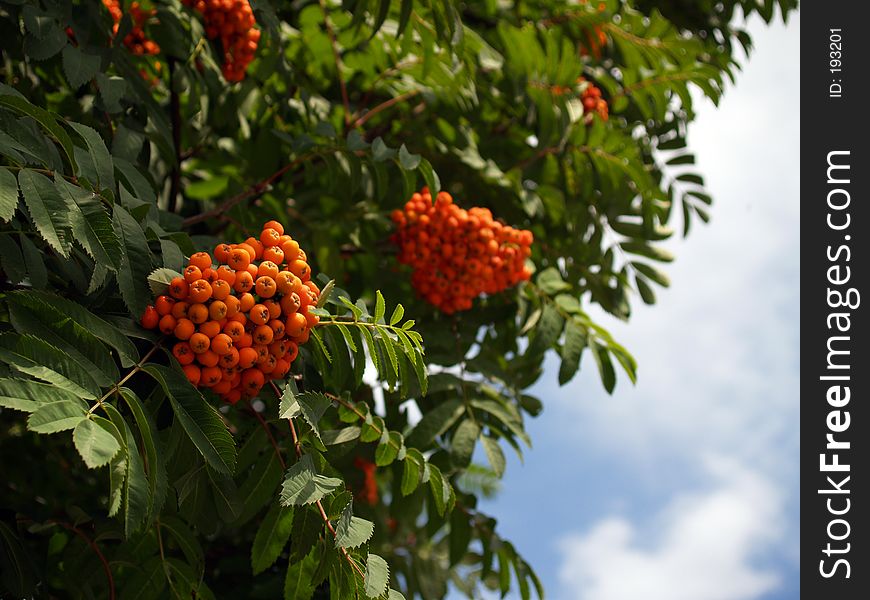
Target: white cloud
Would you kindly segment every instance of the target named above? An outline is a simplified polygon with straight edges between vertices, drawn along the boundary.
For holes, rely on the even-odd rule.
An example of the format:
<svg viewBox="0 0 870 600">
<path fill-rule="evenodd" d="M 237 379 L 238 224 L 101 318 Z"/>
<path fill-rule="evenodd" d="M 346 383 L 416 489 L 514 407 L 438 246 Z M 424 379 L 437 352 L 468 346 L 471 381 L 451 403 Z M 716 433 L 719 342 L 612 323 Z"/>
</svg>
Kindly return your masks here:
<svg viewBox="0 0 870 600">
<path fill-rule="evenodd" d="M 779 576 L 773 571 L 761 569 L 753 564 L 755 557 L 779 540 L 782 530 L 780 493 L 763 476 L 728 459 L 713 457 L 705 460 L 705 467 L 714 480 L 714 485 L 701 493 L 686 493 L 675 496 L 650 527 L 640 527 L 624 517 L 607 517 L 596 523 L 586 535 L 571 535 L 559 541 L 564 558 L 559 574 L 563 598 L 575 600 L 739 600 L 755 599 L 779 585 Z"/>
</svg>

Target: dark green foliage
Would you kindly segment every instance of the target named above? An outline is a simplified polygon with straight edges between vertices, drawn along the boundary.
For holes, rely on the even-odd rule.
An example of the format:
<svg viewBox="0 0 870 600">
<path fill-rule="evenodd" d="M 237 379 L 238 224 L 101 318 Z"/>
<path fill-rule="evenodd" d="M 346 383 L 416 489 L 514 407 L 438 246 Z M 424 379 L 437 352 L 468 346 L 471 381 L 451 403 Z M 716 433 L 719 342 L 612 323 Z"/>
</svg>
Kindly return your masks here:
<svg viewBox="0 0 870 600">
<path fill-rule="evenodd" d="M 177 0 L 143 2 L 158 12 L 144 29 L 163 49 L 157 57 L 134 56 L 121 41 L 133 24 L 125 17 L 113 41 L 110 16 L 99 1 L 17 0 L 0 2 L 3 70 L 0 74 L 0 582 L 0 596 L 92 598 L 360 598 L 443 597 L 450 585 L 474 597 L 484 588 L 524 598 L 544 593 L 534 571 L 477 507 L 477 497 L 494 493 L 505 470 L 505 447 L 519 453 L 531 445 L 524 419 L 541 413 L 543 401 L 525 392 L 541 377 L 545 356 L 558 356 L 561 385 L 594 364 L 607 391 L 638 371 L 632 356 L 591 316 L 590 305 L 626 320 L 636 299 L 651 305 L 669 281 L 663 265 L 673 259 L 661 242 L 709 217 L 711 199 L 686 144 L 694 91 L 716 102 L 739 68 L 734 41 L 748 49 L 750 38 L 732 24 L 737 7 L 773 19 L 775 2 L 616 1 L 599 2 L 382 0 L 255 3 L 261 45 L 244 81 L 230 86 L 220 75 L 221 48 L 207 40 L 199 17 Z M 288 378 L 253 402 L 222 408 L 212 392 L 191 387 L 170 353 L 171 342 L 137 326 L 140 313 L 193 252 L 247 238 L 268 219 L 279 219 L 306 250 L 322 288 L 319 321 Z M 390 214 L 423 186 L 452 193 L 461 206 L 485 206 L 506 223 L 534 231 L 531 282 L 478 300 L 472 310 L 449 318 L 418 300 L 390 245 Z M 608 121 L 583 110 L 580 76 L 600 87 L 611 111 Z M 413 424 L 401 405 L 411 399 L 423 413 Z M 598 50 L 586 48 L 597 27 L 606 40 Z M 783 18 L 795 3 L 779 1 Z"/>
</svg>

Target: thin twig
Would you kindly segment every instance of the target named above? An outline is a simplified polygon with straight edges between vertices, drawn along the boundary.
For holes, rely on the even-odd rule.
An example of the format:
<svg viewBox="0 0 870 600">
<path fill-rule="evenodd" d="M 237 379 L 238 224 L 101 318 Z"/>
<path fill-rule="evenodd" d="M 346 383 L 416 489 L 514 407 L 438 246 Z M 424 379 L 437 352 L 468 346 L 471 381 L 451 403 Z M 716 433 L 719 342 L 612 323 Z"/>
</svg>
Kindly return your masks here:
<svg viewBox="0 0 870 600">
<path fill-rule="evenodd" d="M 63 527 L 73 532 L 86 542 L 87 545 L 92 549 L 99 559 L 102 564 L 106 577 L 109 588 L 109 600 L 115 600 L 115 588 L 114 581 L 109 564 L 104 555 L 95 542 L 90 538 L 76 526 L 62 521 L 54 520 L 50 520 L 49 522 Z"/>
<path fill-rule="evenodd" d="M 372 117 L 382 111 L 398 103 L 420 94 L 420 90 L 411 90 L 411 91 L 401 94 L 382 103 L 376 106 L 357 119 L 354 123 L 352 128 L 359 128 Z"/>
<path fill-rule="evenodd" d="M 163 338 L 160 338 L 153 346 L 131 370 L 120 380 L 116 383 L 100 398 L 96 402 L 89 410 L 88 413 L 93 413 L 96 409 L 101 407 L 104 401 L 115 392 L 119 391 L 122 386 L 134 375 L 139 372 L 150 357 L 161 347 Z"/>
<path fill-rule="evenodd" d="M 270 426 L 263 418 L 258 411 L 255 410 L 253 406 L 249 406 L 252 411 L 264 430 L 273 448 L 281 466 L 282 471 L 286 470 L 286 464 L 281 453 L 280 448 L 276 440 L 272 434 Z"/>
</svg>

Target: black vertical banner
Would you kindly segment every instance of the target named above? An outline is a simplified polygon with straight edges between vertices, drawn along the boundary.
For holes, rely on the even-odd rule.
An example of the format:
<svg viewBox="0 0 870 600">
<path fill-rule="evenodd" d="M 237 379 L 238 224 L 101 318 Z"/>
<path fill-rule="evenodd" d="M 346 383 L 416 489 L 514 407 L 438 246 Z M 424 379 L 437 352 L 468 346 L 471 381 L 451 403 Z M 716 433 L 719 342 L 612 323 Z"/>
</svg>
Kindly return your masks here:
<svg viewBox="0 0 870 600">
<path fill-rule="evenodd" d="M 870 219 L 870 163 L 868 153 L 870 97 L 866 81 L 870 58 L 870 7 L 866 2 L 810 0 L 801 4 L 801 293 L 801 589 L 806 598 L 846 600 L 870 598 L 870 455 L 870 411 L 867 407 L 870 372 L 867 349 L 870 336 L 865 302 L 870 302 L 868 286 Z"/>
</svg>

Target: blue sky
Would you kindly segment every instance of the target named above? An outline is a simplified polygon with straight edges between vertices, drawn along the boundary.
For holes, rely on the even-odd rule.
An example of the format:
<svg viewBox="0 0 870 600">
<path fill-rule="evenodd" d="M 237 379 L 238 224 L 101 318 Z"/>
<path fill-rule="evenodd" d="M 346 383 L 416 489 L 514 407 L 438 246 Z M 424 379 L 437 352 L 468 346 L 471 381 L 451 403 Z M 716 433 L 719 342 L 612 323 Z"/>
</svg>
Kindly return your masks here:
<svg viewBox="0 0 870 600">
<path fill-rule="evenodd" d="M 501 494 L 480 507 L 498 519 L 501 533 L 516 544 L 543 579 L 550 599 L 579 600 L 780 600 L 798 598 L 799 311 L 799 19 L 795 15 L 786 26 L 749 23 L 756 50 L 718 108 L 704 101 L 688 139 L 715 200 L 712 223 L 669 245 L 678 258 L 668 269 L 673 284 L 652 308 L 638 305 L 628 325 L 599 317 L 639 360 L 639 383 L 633 387 L 623 377 L 612 398 L 603 391 L 592 361 L 586 355 L 582 373 L 565 388 L 556 386 L 557 363 L 553 360 L 534 392 L 545 401 L 545 413 L 527 424 L 535 444 L 522 465 L 512 454 Z"/>
</svg>

